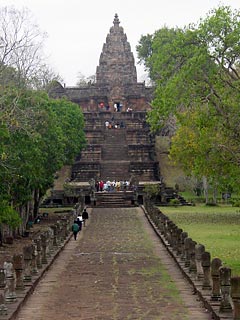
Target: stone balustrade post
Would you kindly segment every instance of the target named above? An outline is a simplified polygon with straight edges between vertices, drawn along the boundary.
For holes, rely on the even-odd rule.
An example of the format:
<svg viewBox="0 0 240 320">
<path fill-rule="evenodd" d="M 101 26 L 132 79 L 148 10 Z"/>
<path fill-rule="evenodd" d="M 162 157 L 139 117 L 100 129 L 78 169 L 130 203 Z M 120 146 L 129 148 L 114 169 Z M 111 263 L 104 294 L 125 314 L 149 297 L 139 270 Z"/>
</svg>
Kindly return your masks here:
<svg viewBox="0 0 240 320">
<path fill-rule="evenodd" d="M 222 261 L 218 258 L 214 258 L 211 263 L 211 269 L 212 285 L 212 289 L 211 300 L 213 301 L 217 301 L 221 300 L 220 285 L 220 270 L 219 270 L 222 265 Z"/>
<path fill-rule="evenodd" d="M 67 239 L 68 233 L 68 226 L 69 222 L 67 217 L 65 217 L 64 222 L 64 239 Z"/>
<path fill-rule="evenodd" d="M 164 224 L 163 229 L 164 230 L 163 235 L 166 240 L 167 240 L 168 228 L 168 223 L 169 219 L 165 216 L 164 220 Z"/>
<path fill-rule="evenodd" d="M 192 273 L 196 273 L 197 269 L 196 267 L 195 252 L 195 246 L 197 243 L 191 239 L 191 241 L 189 243 L 189 256 L 190 260 L 189 267 L 189 272 Z"/>
<path fill-rule="evenodd" d="M 24 282 L 30 282 L 32 281 L 31 266 L 32 257 L 33 251 L 33 247 L 32 245 L 28 245 L 23 248 L 23 252 L 24 266 Z"/>
<path fill-rule="evenodd" d="M 0 315 L 3 315 L 4 316 L 8 314 L 8 308 L 6 307 L 4 293 L 3 291 L 1 292 L 0 293 Z"/>
<path fill-rule="evenodd" d="M 16 290 L 24 290 L 24 284 L 23 277 L 24 265 L 23 254 L 15 254 L 13 257 L 13 267 L 15 271 L 16 277 Z"/>
<path fill-rule="evenodd" d="M 58 247 L 62 246 L 61 245 L 61 241 L 60 232 L 61 227 L 59 221 L 59 219 L 56 223 L 56 239 Z"/>
<path fill-rule="evenodd" d="M 69 217 L 68 216 L 67 225 L 67 237 L 72 231 L 71 226 L 72 228 L 72 222 L 73 222 L 71 218 Z"/>
<path fill-rule="evenodd" d="M 56 225 L 52 225 L 51 228 L 53 231 L 53 248 L 57 249 L 56 248 L 58 247 L 57 240 L 57 226 Z"/>
<path fill-rule="evenodd" d="M 5 295 L 4 293 L 6 285 L 5 274 L 5 272 L 4 268 L 0 268 L 0 290 L 1 288 L 0 295 L 0 315 L 7 315 L 7 308 L 5 304 Z"/>
<path fill-rule="evenodd" d="M 202 261 L 202 255 L 205 251 L 205 249 L 204 245 L 200 244 L 196 244 L 195 247 L 195 257 L 197 273 L 196 276 L 196 280 L 202 280 L 204 276 L 203 274 Z"/>
<path fill-rule="evenodd" d="M 160 212 L 159 221 L 159 230 L 162 235 L 164 232 L 164 218 L 162 214 Z"/>
<path fill-rule="evenodd" d="M 189 267 L 190 265 L 190 253 L 189 248 L 190 250 L 190 244 L 192 240 L 192 239 L 188 237 L 184 239 L 184 243 L 185 259 L 185 267 Z"/>
<path fill-rule="evenodd" d="M 168 220 L 166 226 L 166 239 L 167 241 L 170 246 L 172 245 L 171 232 L 172 225 L 172 221 Z"/>
<path fill-rule="evenodd" d="M 34 238 L 35 245 L 36 243 L 37 251 L 37 255 L 36 260 L 37 268 L 40 269 L 42 268 L 42 253 L 41 238 L 39 237 L 35 239 Z"/>
<path fill-rule="evenodd" d="M 38 274 L 37 263 L 37 254 L 38 256 L 37 250 L 37 246 L 35 242 L 33 242 L 32 245 L 32 257 L 31 268 L 31 272 L 33 275 L 36 274 L 34 275 Z"/>
<path fill-rule="evenodd" d="M 240 320 L 240 277 L 238 276 L 231 278 L 231 295 L 233 303 L 233 320 Z"/>
<path fill-rule="evenodd" d="M 202 255 L 202 265 L 204 277 L 203 280 L 202 289 L 205 290 L 210 290 L 211 288 L 210 268 L 211 264 L 211 257 L 209 252 L 204 252 Z"/>
<path fill-rule="evenodd" d="M 17 299 L 16 293 L 15 290 L 15 280 L 13 267 L 12 258 L 8 257 L 3 266 L 4 268 L 6 280 L 5 295 L 5 301 L 8 303 L 12 303 L 16 301 Z"/>
<path fill-rule="evenodd" d="M 54 232 L 52 228 L 50 226 L 48 230 L 49 234 L 49 255 L 51 256 L 54 252 L 54 245 L 53 247 L 54 239 Z"/>
<path fill-rule="evenodd" d="M 182 251 L 180 250 L 182 249 L 181 242 L 181 235 L 183 231 L 181 228 L 177 228 L 176 233 L 176 250 L 177 256 L 181 256 Z"/>
<path fill-rule="evenodd" d="M 67 221 L 66 217 L 64 217 L 61 219 L 62 227 L 62 234 L 63 240 L 66 240 L 67 236 Z"/>
<path fill-rule="evenodd" d="M 171 230 L 172 246 L 173 250 L 176 251 L 177 251 L 177 230 L 178 228 L 174 223 Z"/>
<path fill-rule="evenodd" d="M 220 277 L 220 281 L 221 299 L 222 297 L 220 304 L 220 312 L 228 312 L 232 310 L 231 299 L 231 294 L 230 296 L 231 288 L 231 269 L 227 267 L 223 267 L 222 265 L 219 270 Z"/>
<path fill-rule="evenodd" d="M 47 242 L 46 253 L 47 258 L 50 258 L 52 254 L 51 247 L 52 245 L 51 240 L 52 242 L 51 237 L 51 231 L 49 227 L 48 229 L 45 233 L 47 238 Z"/>
<path fill-rule="evenodd" d="M 62 219 L 59 221 L 60 231 L 60 243 L 62 244 L 63 243 L 65 238 L 64 229 L 64 222 Z"/>
<path fill-rule="evenodd" d="M 61 247 L 63 244 L 64 239 L 63 238 L 63 231 L 62 233 L 63 228 L 62 221 L 60 220 L 57 221 L 58 231 L 58 242 Z"/>
<path fill-rule="evenodd" d="M 184 243 L 186 238 L 188 238 L 188 233 L 184 231 L 181 233 L 181 255 L 180 257 L 181 261 L 185 261 L 186 254 L 185 250 L 185 246 Z"/>
<path fill-rule="evenodd" d="M 1 268 L 0 269 L 0 289 L 4 289 L 6 285 L 6 282 L 5 271 L 3 267 Z"/>
<path fill-rule="evenodd" d="M 47 238 L 46 233 L 42 233 L 41 235 L 41 239 L 42 253 L 42 264 L 47 264 L 48 262 L 46 253 L 47 249 Z"/>
</svg>

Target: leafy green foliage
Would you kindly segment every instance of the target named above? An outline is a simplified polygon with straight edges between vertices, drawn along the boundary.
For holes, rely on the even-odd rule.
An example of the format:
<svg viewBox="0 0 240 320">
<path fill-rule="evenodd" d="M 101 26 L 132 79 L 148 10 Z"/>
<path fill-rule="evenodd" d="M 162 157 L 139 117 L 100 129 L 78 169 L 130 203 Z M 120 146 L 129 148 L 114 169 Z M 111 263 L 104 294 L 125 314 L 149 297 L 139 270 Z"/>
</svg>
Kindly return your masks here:
<svg viewBox="0 0 240 320">
<path fill-rule="evenodd" d="M 153 130 L 157 131 L 165 126 L 170 117 L 175 119 L 175 132 L 171 144 L 171 157 L 176 163 L 180 163 L 187 174 L 198 177 L 205 176 L 210 184 L 217 188 L 225 189 L 227 185 L 231 185 L 235 190 L 239 189 L 240 167 L 240 111 L 239 107 L 240 93 L 240 37 L 240 11 L 232 11 L 230 7 L 220 6 L 209 13 L 205 19 L 201 19 L 198 24 L 189 26 L 182 29 L 165 27 L 155 32 L 151 40 L 151 52 L 142 37 L 138 50 L 140 56 L 150 71 L 150 75 L 157 85 L 152 109 L 148 114 L 148 120 Z M 152 54 L 142 54 L 146 51 Z"/>
<path fill-rule="evenodd" d="M 8 89 L 0 90 L 0 132 L 1 136 L 0 145 L 0 177 L 1 181 L 0 192 L 0 205 L 3 204 L 5 209 L 0 213 L 0 221 L 14 224 L 15 218 L 14 211 L 11 206 L 6 207 L 6 203 L 11 204 L 16 208 L 27 203 L 32 197 L 34 190 L 39 190 L 42 195 L 53 184 L 55 172 L 65 164 L 71 163 L 76 155 L 79 153 L 84 144 L 83 121 L 83 115 L 79 106 L 65 100 L 54 100 L 49 98 L 46 93 L 28 90 L 20 90 L 8 87 Z M 13 221 L 5 219 L 5 213 L 6 212 L 8 217 L 12 217 Z"/>
<path fill-rule="evenodd" d="M 5 201 L 1 201 L 3 202 L 0 202 L 0 209 L 1 213 L 0 218 L 0 224 L 5 224 L 11 227 L 11 228 L 15 228 L 18 227 L 21 222 L 21 218 L 19 216 L 18 212 L 15 210 L 14 210 L 12 206 L 8 206 L 10 205 Z"/>
<path fill-rule="evenodd" d="M 66 163 L 71 164 L 76 156 L 84 145 L 86 141 L 83 133 L 84 123 L 83 114 L 79 110 L 79 106 L 70 102 L 70 101 L 63 99 L 57 100 L 52 101 L 52 109 L 57 117 L 58 123 L 61 127 L 63 134 L 65 146 L 64 150 L 65 160 Z"/>
<path fill-rule="evenodd" d="M 158 184 L 145 184 L 143 189 L 146 194 L 147 198 L 151 199 L 154 198 L 159 195 L 160 191 L 160 185 Z"/>
</svg>

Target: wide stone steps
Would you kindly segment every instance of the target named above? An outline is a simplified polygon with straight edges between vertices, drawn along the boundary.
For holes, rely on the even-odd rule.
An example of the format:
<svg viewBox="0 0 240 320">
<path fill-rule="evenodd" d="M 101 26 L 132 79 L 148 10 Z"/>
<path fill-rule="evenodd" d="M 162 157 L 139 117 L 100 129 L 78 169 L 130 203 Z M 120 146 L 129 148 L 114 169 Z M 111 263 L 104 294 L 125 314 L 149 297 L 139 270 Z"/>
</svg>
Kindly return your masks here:
<svg viewBox="0 0 240 320">
<path fill-rule="evenodd" d="M 128 150 L 127 146 L 116 143 L 115 144 L 103 145 L 102 150 L 102 159 L 105 160 L 128 160 Z"/>
<path fill-rule="evenodd" d="M 118 191 L 114 192 L 95 192 L 96 206 L 99 207 L 110 207 L 114 208 L 119 207 L 128 207 L 135 206 L 134 199 L 134 192 L 130 191 Z"/>
<path fill-rule="evenodd" d="M 125 127 L 109 129 L 105 128 L 105 121 L 111 119 L 113 115 L 109 114 L 99 114 L 92 115 L 86 119 L 86 125 L 88 122 L 92 125 L 87 127 L 86 134 L 88 143 L 87 147 L 83 150 L 81 155 L 77 158 L 72 171 L 72 180 L 79 182 L 89 181 L 91 179 L 100 179 L 105 181 L 122 180 L 130 180 L 131 176 L 137 177 L 139 181 L 155 181 L 159 179 L 159 172 L 158 163 L 154 161 L 155 159 L 154 145 L 152 140 L 150 132 L 147 127 L 141 128 L 141 123 L 145 123 L 143 118 L 134 119 L 135 115 L 133 112 L 132 117 L 127 114 L 120 114 L 113 114 L 115 118 L 119 117 L 119 119 L 114 119 L 114 124 L 124 122 Z M 92 124 L 102 125 L 102 130 Z M 131 123 L 135 123 L 132 128 Z M 96 121 L 93 120 L 94 116 Z"/>
<path fill-rule="evenodd" d="M 130 162 L 121 160 L 122 161 L 116 161 L 110 160 L 108 161 L 101 161 L 101 179 L 105 181 L 108 180 L 112 181 L 113 180 L 129 180 L 129 170 Z"/>
</svg>

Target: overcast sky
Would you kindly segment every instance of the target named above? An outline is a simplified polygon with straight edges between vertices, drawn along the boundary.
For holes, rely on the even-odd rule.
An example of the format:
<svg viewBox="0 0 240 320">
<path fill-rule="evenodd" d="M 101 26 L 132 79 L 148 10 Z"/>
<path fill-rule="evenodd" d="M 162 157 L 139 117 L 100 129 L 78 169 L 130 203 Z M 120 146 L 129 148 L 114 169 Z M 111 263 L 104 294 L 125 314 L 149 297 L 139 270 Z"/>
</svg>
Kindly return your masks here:
<svg viewBox="0 0 240 320">
<path fill-rule="evenodd" d="M 86 77 L 95 74 L 103 44 L 111 26 L 112 26 L 115 13 L 119 14 L 120 25 L 123 27 L 135 57 L 136 65 L 138 69 L 138 77 L 141 82 L 143 71 L 137 65 L 137 59 L 135 47 L 140 39 L 141 35 L 151 34 L 165 25 L 169 27 L 182 27 L 190 23 L 198 21 L 201 17 L 205 17 L 211 8 L 215 8 L 221 4 L 228 5 L 235 9 L 240 9 L 240 0 L 234 0 L 146 0 L 120 0 L 118 1 L 110 0 L 21 0 L 0 0 L 0 6 L 12 5 L 18 8 L 27 7 L 33 14 L 42 30 L 47 32 L 48 38 L 45 44 L 45 51 L 49 58 L 49 62 L 55 71 L 61 75 L 67 86 L 75 85 L 77 80 L 77 75 L 80 71 Z"/>
</svg>

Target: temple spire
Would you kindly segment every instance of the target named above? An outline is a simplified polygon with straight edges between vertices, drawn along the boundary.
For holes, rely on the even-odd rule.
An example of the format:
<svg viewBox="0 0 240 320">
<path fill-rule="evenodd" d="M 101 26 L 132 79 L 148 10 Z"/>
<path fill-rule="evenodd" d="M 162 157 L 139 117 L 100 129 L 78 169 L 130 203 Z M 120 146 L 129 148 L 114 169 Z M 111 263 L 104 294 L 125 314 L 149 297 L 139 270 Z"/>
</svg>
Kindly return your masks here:
<svg viewBox="0 0 240 320">
<path fill-rule="evenodd" d="M 120 23 L 117 12 L 114 17 L 114 20 L 113 23 L 115 27 L 117 24 L 117 27 Z"/>
<path fill-rule="evenodd" d="M 126 35 L 124 31 L 123 27 L 119 26 L 120 22 L 117 14 L 115 14 L 113 24 L 106 38 L 106 43 L 104 43 L 102 52 L 100 56 L 99 63 L 96 74 L 96 81 L 98 85 L 102 85 L 112 87 L 123 87 L 124 85 L 135 84 L 137 83 L 137 76 L 133 53 L 131 52 L 131 48 Z"/>
</svg>

